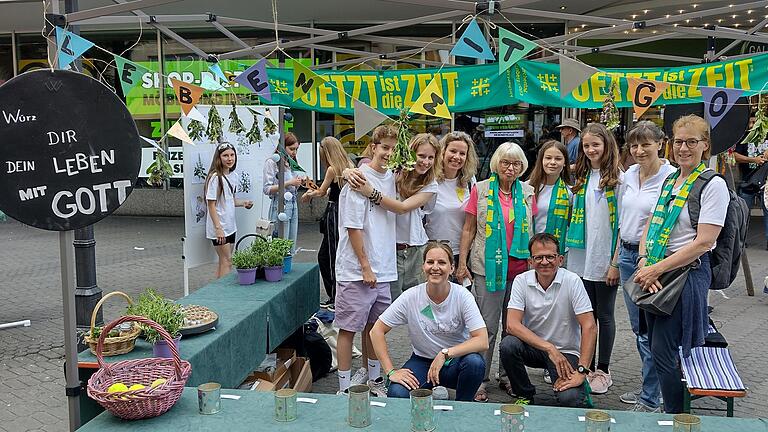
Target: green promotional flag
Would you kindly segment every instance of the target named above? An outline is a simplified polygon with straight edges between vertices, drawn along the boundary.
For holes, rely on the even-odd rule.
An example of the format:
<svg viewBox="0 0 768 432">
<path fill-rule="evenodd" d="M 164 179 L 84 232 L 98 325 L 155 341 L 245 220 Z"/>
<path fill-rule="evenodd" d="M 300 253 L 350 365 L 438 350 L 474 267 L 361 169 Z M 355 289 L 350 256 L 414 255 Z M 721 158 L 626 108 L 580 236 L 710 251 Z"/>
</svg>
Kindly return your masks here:
<svg viewBox="0 0 768 432">
<path fill-rule="evenodd" d="M 498 64 L 499 68 L 498 75 L 502 74 L 513 65 L 526 56 L 532 50 L 538 45 L 504 28 L 499 27 L 499 59 Z"/>
</svg>

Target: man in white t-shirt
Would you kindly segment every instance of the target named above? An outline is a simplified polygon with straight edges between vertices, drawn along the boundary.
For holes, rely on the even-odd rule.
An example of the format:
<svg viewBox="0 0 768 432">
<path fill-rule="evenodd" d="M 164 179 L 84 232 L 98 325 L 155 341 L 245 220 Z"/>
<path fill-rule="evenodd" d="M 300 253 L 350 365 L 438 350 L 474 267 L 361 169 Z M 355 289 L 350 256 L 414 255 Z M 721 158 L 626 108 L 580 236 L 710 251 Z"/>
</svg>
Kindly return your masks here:
<svg viewBox="0 0 768 432">
<path fill-rule="evenodd" d="M 514 279 L 507 311 L 507 335 L 502 341 L 500 347 L 500 360 L 508 375 L 511 388 L 516 395 L 532 402 L 536 389 L 531 383 L 525 367 L 545 368 L 549 371 L 558 403 L 567 407 L 585 407 L 589 394 L 584 385 L 592 355 L 596 344 L 596 326 L 592 313 L 592 307 L 579 275 L 562 268 L 563 258 L 559 253 L 559 241 L 549 233 L 538 233 L 531 238 L 529 244 L 530 255 L 529 263 L 533 269 L 519 275 Z"/>
<path fill-rule="evenodd" d="M 344 393 L 351 385 L 352 344 L 355 333 L 362 332 L 363 346 L 371 346 L 369 332 L 380 315 L 391 303 L 390 282 L 397 280 L 395 237 L 395 215 L 380 207 L 381 194 L 368 198 L 354 191 L 346 184 L 339 195 L 339 239 L 336 261 L 336 272 L 337 290 L 334 325 L 340 329 L 337 346 L 339 391 Z M 374 130 L 372 142 L 373 156 L 371 162 L 360 167 L 373 188 L 385 195 L 395 196 L 395 176 L 385 166 L 397 141 L 397 129 L 392 126 L 379 126 Z M 368 356 L 367 365 L 369 383 L 376 394 L 385 395 L 384 382 L 381 376 L 380 364 L 372 350 L 365 350 Z"/>
</svg>

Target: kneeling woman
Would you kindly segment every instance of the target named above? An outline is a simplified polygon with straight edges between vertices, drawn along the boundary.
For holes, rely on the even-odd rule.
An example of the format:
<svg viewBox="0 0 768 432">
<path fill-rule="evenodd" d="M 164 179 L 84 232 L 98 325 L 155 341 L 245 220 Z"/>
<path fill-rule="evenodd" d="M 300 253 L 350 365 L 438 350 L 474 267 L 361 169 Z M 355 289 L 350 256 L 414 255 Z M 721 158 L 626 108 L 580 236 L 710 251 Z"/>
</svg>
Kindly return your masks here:
<svg viewBox="0 0 768 432">
<path fill-rule="evenodd" d="M 428 281 L 406 291 L 380 316 L 370 333 L 372 344 L 390 383 L 388 397 L 408 398 L 410 389 L 429 388 L 439 385 L 456 389 L 456 401 L 471 401 L 483 380 L 485 363 L 481 353 L 488 349 L 488 338 L 485 324 L 471 293 L 459 285 L 449 282 L 448 278 L 454 272 L 453 253 L 448 244 L 431 241 L 425 247 L 423 269 Z M 385 336 L 394 326 L 407 325 L 414 353 L 401 369 L 395 369 L 389 355 Z"/>
</svg>

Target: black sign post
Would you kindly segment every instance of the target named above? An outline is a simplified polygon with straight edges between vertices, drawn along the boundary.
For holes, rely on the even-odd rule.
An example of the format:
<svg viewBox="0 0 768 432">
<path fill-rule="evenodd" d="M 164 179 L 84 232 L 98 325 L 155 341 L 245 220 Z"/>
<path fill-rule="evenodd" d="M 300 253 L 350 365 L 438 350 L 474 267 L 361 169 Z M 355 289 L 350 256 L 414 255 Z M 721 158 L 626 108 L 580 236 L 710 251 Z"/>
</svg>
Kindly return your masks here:
<svg viewBox="0 0 768 432">
<path fill-rule="evenodd" d="M 77 339 L 75 329 L 73 230 L 92 225 L 113 212 L 126 200 L 136 182 L 140 165 L 140 138 L 135 124 L 123 102 L 108 88 L 92 78 L 76 72 L 46 69 L 27 72 L 8 81 L 0 87 L 0 209 L 18 221 L 41 229 L 59 231 L 64 318 L 65 366 L 66 390 L 70 412 L 70 431 L 79 425 L 79 400 L 80 386 L 77 370 Z"/>
</svg>

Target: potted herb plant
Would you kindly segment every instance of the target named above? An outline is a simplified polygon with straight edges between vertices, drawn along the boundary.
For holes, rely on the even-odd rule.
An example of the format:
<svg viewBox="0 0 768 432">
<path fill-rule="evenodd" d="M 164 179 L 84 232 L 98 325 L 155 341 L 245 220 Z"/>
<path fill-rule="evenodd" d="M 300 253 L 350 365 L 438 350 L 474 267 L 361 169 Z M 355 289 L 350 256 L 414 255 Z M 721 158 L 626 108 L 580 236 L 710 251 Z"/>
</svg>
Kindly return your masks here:
<svg viewBox="0 0 768 432">
<path fill-rule="evenodd" d="M 266 239 L 258 235 L 255 240 L 251 243 L 250 249 L 256 258 L 257 268 L 256 275 L 256 279 L 264 279 L 264 268 L 265 264 L 264 255 L 266 251 L 269 247 L 269 244 Z"/>
<path fill-rule="evenodd" d="M 270 242 L 269 246 L 264 253 L 265 277 L 266 280 L 272 282 L 277 282 L 282 280 L 283 274 L 283 261 L 284 257 L 281 248 Z"/>
<path fill-rule="evenodd" d="M 255 283 L 256 272 L 258 265 L 258 258 L 251 248 L 244 249 L 235 251 L 232 257 L 232 265 L 236 268 L 238 275 L 238 282 L 242 285 L 249 285 Z"/>
<path fill-rule="evenodd" d="M 271 242 L 277 250 L 281 252 L 283 256 L 283 270 L 285 274 L 289 273 L 291 271 L 292 263 L 292 256 L 291 251 L 293 244 L 293 240 L 289 239 L 278 238 L 274 238 Z"/>
<path fill-rule="evenodd" d="M 139 296 L 138 301 L 128 307 L 127 314 L 143 316 L 154 321 L 165 329 L 171 335 L 174 344 L 178 350 L 181 335 L 180 330 L 184 322 L 184 313 L 181 306 L 157 293 L 154 289 L 148 288 Z M 160 357 L 171 358 L 172 354 L 168 344 L 157 331 L 145 325 L 140 324 L 145 340 L 149 343 L 153 344 L 153 353 L 154 357 Z"/>
</svg>

